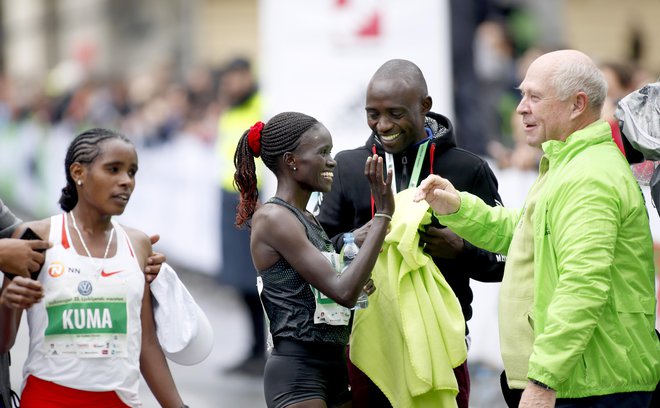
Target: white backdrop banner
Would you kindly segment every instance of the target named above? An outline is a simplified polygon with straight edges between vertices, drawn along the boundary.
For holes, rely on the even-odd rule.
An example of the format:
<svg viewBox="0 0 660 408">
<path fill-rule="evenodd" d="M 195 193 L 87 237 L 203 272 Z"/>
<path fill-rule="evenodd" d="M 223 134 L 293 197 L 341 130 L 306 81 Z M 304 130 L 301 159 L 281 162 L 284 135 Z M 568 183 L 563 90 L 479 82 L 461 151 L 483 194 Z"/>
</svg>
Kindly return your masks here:
<svg viewBox="0 0 660 408">
<path fill-rule="evenodd" d="M 364 109 L 366 87 L 372 74 L 387 60 L 397 58 L 412 60 L 424 72 L 434 104 L 433 110 L 452 117 L 451 61 L 448 0 L 260 0 L 260 79 L 265 98 L 267 118 L 282 111 L 299 111 L 313 116 L 325 124 L 333 136 L 334 152 L 363 144 L 369 134 Z"/>
</svg>

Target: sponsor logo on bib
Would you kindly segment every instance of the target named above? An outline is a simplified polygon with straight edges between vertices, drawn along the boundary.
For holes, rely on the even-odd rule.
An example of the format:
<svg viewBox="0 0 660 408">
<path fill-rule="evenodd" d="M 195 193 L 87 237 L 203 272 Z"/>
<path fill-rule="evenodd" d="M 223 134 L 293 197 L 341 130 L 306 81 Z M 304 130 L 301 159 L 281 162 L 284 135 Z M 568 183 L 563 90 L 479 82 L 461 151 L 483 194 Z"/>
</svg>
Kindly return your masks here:
<svg viewBox="0 0 660 408">
<path fill-rule="evenodd" d="M 59 277 L 64 273 L 65 269 L 64 265 L 62 263 L 58 262 L 54 262 L 49 265 L 48 269 L 48 273 L 51 277 L 55 278 Z"/>
<path fill-rule="evenodd" d="M 124 271 L 123 270 L 119 270 L 113 271 L 108 272 L 104 270 L 102 270 L 101 275 L 103 277 L 109 277 L 120 273 Z"/>
<path fill-rule="evenodd" d="M 86 280 L 84 280 L 79 283 L 78 288 L 78 292 L 83 296 L 89 296 L 92 292 L 92 283 Z"/>
</svg>

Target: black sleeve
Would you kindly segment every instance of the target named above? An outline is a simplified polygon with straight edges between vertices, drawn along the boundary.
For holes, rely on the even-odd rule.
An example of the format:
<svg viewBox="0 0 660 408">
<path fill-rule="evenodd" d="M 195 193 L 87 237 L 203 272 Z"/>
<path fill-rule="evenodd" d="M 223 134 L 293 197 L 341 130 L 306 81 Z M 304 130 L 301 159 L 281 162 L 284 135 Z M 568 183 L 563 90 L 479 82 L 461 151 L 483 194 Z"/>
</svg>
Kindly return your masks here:
<svg viewBox="0 0 660 408">
<path fill-rule="evenodd" d="M 465 240 L 465 247 L 463 252 L 460 257 L 463 261 L 465 266 L 470 272 L 470 278 L 483 282 L 500 282 L 503 276 L 506 257 L 500 254 L 495 254 L 477 247 Z M 498 182 L 494 174 L 486 162 L 483 162 L 478 171 L 476 172 L 472 188 L 470 193 L 475 194 L 491 206 L 499 205 L 503 205 L 498 190 Z"/>
<path fill-rule="evenodd" d="M 0 199 L 0 238 L 6 238 L 11 237 L 11 235 L 18 225 L 19 225 L 23 222 L 14 215 L 4 204 Z"/>
<path fill-rule="evenodd" d="M 498 182 L 494 174 L 486 162 L 484 161 L 476 172 L 473 180 L 472 187 L 469 192 L 481 198 L 485 202 L 491 206 L 499 205 L 503 205 L 501 198 L 498 191 Z"/>
</svg>

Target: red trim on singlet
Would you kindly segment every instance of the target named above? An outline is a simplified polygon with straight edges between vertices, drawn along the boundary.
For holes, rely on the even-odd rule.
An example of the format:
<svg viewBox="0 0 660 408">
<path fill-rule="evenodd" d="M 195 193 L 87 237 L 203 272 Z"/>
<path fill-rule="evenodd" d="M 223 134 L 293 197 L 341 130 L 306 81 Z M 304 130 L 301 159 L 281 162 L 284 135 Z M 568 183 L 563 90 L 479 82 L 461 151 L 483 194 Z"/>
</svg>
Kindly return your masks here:
<svg viewBox="0 0 660 408">
<path fill-rule="evenodd" d="M 59 385 L 52 382 L 43 380 L 30 374 L 27 380 L 26 385 L 21 396 L 21 408 L 54 408 L 82 406 L 112 408 L 128 408 L 128 405 L 122 402 L 115 391 L 104 391 L 96 392 L 80 390 Z"/>
<path fill-rule="evenodd" d="M 66 213 L 62 218 L 62 228 L 61 241 L 62 245 L 65 249 L 69 249 L 70 245 L 67 234 L 66 233 Z"/>
</svg>

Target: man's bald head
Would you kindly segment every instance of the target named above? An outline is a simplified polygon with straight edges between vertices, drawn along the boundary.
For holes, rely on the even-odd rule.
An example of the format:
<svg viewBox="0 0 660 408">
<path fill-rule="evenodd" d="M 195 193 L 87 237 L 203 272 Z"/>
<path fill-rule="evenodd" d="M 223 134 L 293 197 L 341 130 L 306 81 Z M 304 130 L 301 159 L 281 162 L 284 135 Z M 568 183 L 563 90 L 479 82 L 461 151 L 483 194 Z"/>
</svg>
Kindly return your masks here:
<svg viewBox="0 0 660 408">
<path fill-rule="evenodd" d="M 396 80 L 403 81 L 406 85 L 406 86 L 416 90 L 422 98 L 426 97 L 428 94 L 427 84 L 423 74 L 419 67 L 410 61 L 402 59 L 393 59 L 384 63 L 374 74 L 371 79 L 370 84 L 374 82 L 383 80 L 385 81 Z"/>
<path fill-rule="evenodd" d="M 580 51 L 568 49 L 550 52 L 538 57 L 530 66 L 530 70 L 535 66 L 546 71 L 548 79 L 555 90 L 559 99 L 564 100 L 579 92 L 584 92 L 587 96 L 590 110 L 595 113 L 600 114 L 607 92 L 607 83 L 602 72 L 590 57 Z"/>
</svg>

